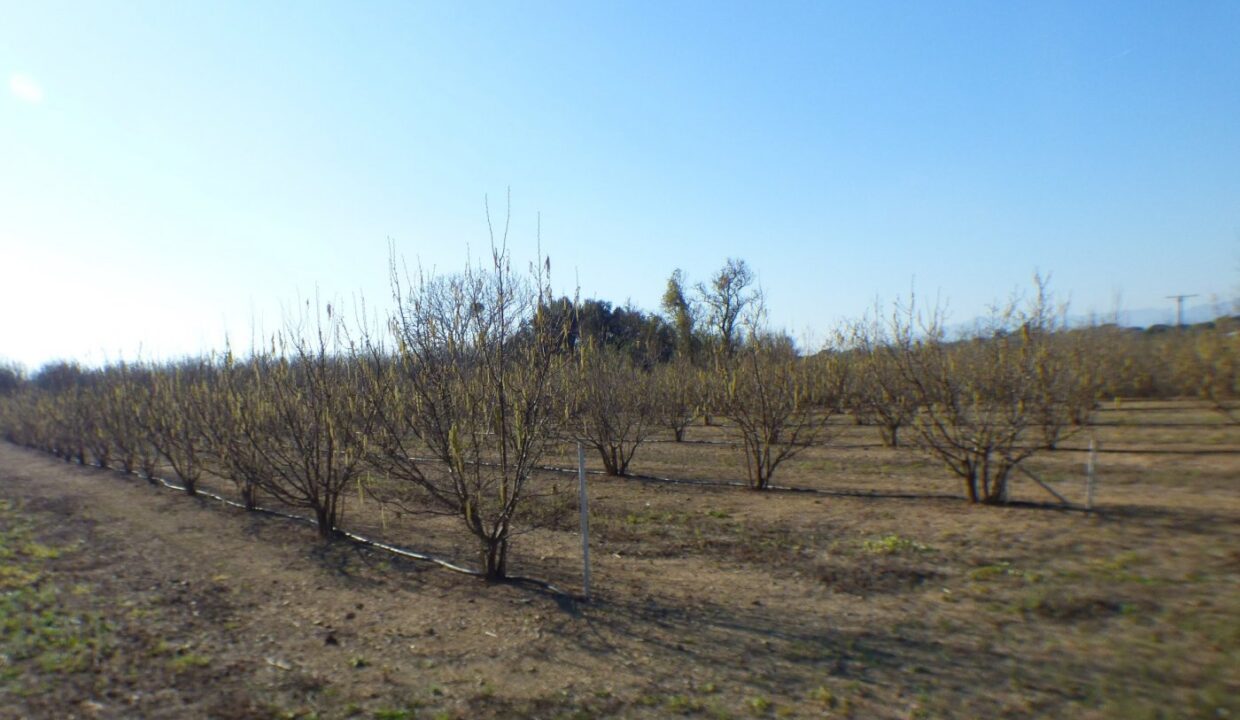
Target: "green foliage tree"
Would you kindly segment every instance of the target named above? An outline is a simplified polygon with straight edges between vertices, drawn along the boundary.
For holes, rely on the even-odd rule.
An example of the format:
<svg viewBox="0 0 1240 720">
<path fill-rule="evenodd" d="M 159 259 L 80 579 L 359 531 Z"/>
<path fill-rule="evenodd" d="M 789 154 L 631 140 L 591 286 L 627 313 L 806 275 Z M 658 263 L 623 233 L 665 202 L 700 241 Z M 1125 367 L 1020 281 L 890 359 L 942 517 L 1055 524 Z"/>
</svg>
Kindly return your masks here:
<svg viewBox="0 0 1240 720">
<path fill-rule="evenodd" d="M 690 296 L 685 291 L 685 275 L 680 268 L 674 270 L 667 282 L 666 288 L 661 300 L 661 308 L 675 333 L 676 356 L 691 363 L 697 362 L 702 342 L 697 333 L 698 310 Z"/>
</svg>

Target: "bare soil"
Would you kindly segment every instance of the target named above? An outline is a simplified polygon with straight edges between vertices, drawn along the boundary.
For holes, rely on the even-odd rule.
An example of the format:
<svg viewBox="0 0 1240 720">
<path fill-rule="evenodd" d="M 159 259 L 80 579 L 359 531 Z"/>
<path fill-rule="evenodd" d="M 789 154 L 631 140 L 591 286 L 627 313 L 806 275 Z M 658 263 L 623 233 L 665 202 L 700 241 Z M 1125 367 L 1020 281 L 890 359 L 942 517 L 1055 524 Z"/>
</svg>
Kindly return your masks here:
<svg viewBox="0 0 1240 720">
<path fill-rule="evenodd" d="M 943 467 L 911 450 L 880 447 L 875 429 L 840 425 L 838 437 L 779 468 L 774 482 L 815 492 L 751 492 L 725 483 L 744 482 L 743 466 L 723 427 L 690 428 L 688 443 L 656 442 L 639 448 L 633 473 L 715 484 L 693 485 L 591 476 L 595 595 L 587 602 L 522 582 L 496 585 L 345 542 L 321 543 L 311 527 L 196 499 L 111 471 L 70 465 L 0 443 L 0 622 L 0 718 L 561 717 L 1240 717 L 1240 452 L 1240 428 L 1216 425 L 1193 404 L 1126 403 L 1099 414 L 1101 423 L 1030 462 L 1030 470 L 1075 502 L 1084 500 L 1082 452 L 1091 434 L 1106 452 L 1100 455 L 1098 513 L 1065 510 L 1031 481 L 1018 481 L 1013 507 L 971 506 Z M 577 592 L 580 570 L 573 476 L 549 473 L 539 479 L 538 527 L 515 538 L 512 570 Z M 344 523 L 352 530 L 471 563 L 470 547 L 452 519 L 383 514 L 366 498 L 352 498 Z M 550 460 L 568 466 L 572 451 Z"/>
</svg>

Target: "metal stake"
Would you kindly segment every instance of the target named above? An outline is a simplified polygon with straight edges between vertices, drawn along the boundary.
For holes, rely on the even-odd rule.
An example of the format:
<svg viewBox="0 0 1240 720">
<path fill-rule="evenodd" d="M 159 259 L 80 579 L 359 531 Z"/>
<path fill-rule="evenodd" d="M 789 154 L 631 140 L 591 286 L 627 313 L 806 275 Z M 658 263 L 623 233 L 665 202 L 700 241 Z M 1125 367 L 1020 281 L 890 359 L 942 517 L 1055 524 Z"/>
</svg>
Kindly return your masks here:
<svg viewBox="0 0 1240 720">
<path fill-rule="evenodd" d="M 1086 466 L 1087 476 L 1087 509 L 1092 511 L 1094 503 L 1095 494 L 1096 452 L 1096 445 L 1095 440 L 1091 438 L 1089 445 L 1089 452 Z"/>
<path fill-rule="evenodd" d="M 590 596 L 590 583 L 591 577 L 589 551 L 589 521 L 585 458 L 585 451 L 583 445 L 579 442 L 577 446 L 578 452 L 578 468 L 580 519 L 583 565 L 583 597 L 588 600 Z"/>
</svg>

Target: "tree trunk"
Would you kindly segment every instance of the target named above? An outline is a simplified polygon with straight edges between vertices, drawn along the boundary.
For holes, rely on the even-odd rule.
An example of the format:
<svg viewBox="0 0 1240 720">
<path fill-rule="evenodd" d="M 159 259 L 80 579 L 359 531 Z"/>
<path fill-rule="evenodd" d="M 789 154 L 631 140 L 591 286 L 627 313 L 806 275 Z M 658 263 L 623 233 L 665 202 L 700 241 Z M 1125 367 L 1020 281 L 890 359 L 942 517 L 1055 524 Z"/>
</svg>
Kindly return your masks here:
<svg viewBox="0 0 1240 720">
<path fill-rule="evenodd" d="M 766 490 L 769 482 L 769 472 L 764 463 L 761 450 L 755 448 L 752 452 L 752 465 L 750 471 L 750 489 L 757 491 L 761 491 Z"/>
<path fill-rule="evenodd" d="M 507 576 L 506 566 L 508 547 L 508 539 L 489 539 L 484 541 L 483 555 L 484 573 L 485 579 L 490 582 L 503 581 Z"/>
<path fill-rule="evenodd" d="M 970 470 L 969 474 L 966 478 L 966 484 L 969 500 L 972 503 L 978 503 L 980 499 L 978 491 L 978 480 L 976 470 Z"/>
<path fill-rule="evenodd" d="M 623 474 L 623 468 L 620 467 L 617 448 L 613 446 L 606 448 L 599 448 L 604 467 L 605 473 L 610 476 L 619 476 Z"/>
<path fill-rule="evenodd" d="M 319 536 L 321 540 L 330 541 L 336 536 L 335 521 L 335 514 L 334 509 L 326 505 L 315 508 L 316 522 Z"/>
<path fill-rule="evenodd" d="M 1008 501 L 1008 473 L 1004 472 L 997 475 L 989 485 L 983 503 L 993 505 L 1006 504 Z"/>
<path fill-rule="evenodd" d="M 246 510 L 251 511 L 257 509 L 256 494 L 256 486 L 252 483 L 247 482 L 242 485 L 241 492 L 242 499 Z"/>
</svg>

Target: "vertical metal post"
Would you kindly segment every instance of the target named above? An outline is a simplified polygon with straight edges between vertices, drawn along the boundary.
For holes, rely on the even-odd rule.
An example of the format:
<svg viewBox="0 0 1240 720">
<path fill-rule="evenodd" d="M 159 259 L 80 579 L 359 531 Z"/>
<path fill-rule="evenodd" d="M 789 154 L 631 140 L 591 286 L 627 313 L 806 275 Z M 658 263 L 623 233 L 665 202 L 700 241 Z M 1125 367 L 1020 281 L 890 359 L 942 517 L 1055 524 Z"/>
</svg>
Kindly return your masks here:
<svg viewBox="0 0 1240 720">
<path fill-rule="evenodd" d="M 583 445 L 579 442 L 577 445 L 578 459 L 579 499 L 583 565 L 583 597 L 588 600 L 590 596 L 590 579 L 591 581 L 589 550 L 589 520 L 587 486 L 585 462 L 585 453 Z"/>
<path fill-rule="evenodd" d="M 1091 438 L 1089 445 L 1089 451 L 1086 465 L 1087 481 L 1087 509 L 1092 510 L 1094 505 L 1095 491 L 1096 445 L 1095 440 Z"/>
</svg>

